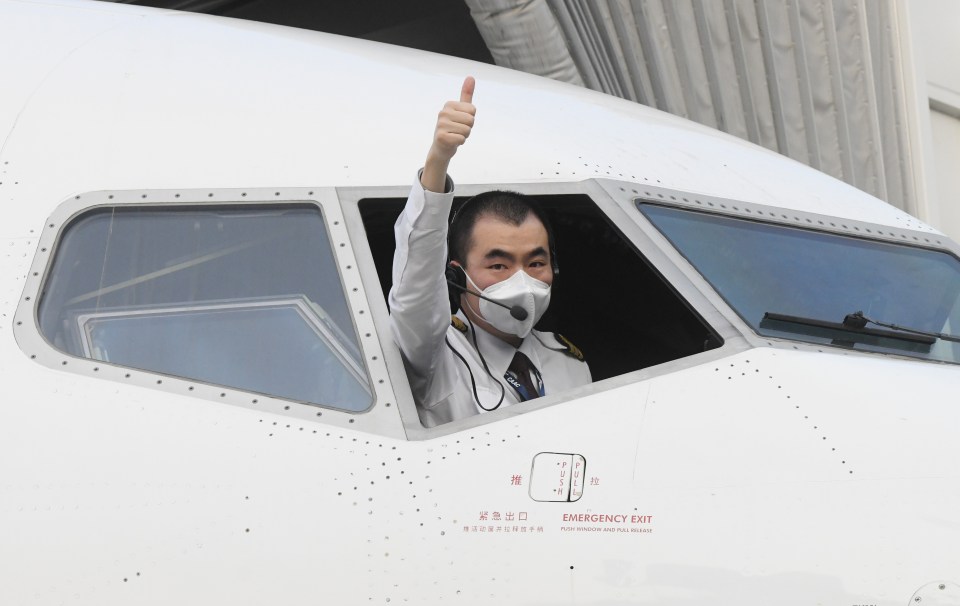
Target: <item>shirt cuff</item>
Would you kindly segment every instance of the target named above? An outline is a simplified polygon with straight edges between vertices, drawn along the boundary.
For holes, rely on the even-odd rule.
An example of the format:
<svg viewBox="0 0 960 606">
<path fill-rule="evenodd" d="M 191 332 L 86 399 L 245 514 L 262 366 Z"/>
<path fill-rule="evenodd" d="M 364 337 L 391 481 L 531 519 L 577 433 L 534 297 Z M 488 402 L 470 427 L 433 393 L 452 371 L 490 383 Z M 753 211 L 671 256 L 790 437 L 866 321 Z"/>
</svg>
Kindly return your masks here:
<svg viewBox="0 0 960 606">
<path fill-rule="evenodd" d="M 415 210 L 418 217 L 416 224 L 418 228 L 424 229 L 435 228 L 446 228 L 449 218 L 455 192 L 455 183 L 449 175 L 446 176 L 445 193 L 432 192 L 423 188 L 420 178 L 422 169 L 418 172 L 413 188 L 416 195 L 410 197 L 421 205 Z"/>
</svg>

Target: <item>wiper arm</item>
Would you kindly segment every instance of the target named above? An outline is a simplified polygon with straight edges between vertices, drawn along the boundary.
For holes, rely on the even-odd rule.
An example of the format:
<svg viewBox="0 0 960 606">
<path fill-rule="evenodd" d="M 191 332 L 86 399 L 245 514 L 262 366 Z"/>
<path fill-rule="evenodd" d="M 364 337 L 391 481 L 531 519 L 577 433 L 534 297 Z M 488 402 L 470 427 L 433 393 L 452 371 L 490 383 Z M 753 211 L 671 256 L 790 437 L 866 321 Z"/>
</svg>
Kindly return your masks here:
<svg viewBox="0 0 960 606">
<path fill-rule="evenodd" d="M 889 323 L 874 320 L 864 315 L 862 311 L 858 311 L 845 317 L 843 324 L 855 326 L 861 328 L 865 327 L 868 323 L 873 324 L 894 330 L 913 334 L 925 336 L 935 339 L 940 339 L 953 342 L 960 342 L 960 336 L 953 335 L 945 333 L 937 333 L 908 328 Z"/>
<path fill-rule="evenodd" d="M 939 337 L 925 333 L 921 334 L 907 334 L 890 330 L 883 330 L 871 328 L 866 328 L 866 324 L 870 321 L 859 312 L 847 316 L 842 323 L 782 314 L 765 312 L 762 323 L 772 321 L 814 327 L 873 337 L 886 338 L 929 346 L 933 345 Z"/>
</svg>

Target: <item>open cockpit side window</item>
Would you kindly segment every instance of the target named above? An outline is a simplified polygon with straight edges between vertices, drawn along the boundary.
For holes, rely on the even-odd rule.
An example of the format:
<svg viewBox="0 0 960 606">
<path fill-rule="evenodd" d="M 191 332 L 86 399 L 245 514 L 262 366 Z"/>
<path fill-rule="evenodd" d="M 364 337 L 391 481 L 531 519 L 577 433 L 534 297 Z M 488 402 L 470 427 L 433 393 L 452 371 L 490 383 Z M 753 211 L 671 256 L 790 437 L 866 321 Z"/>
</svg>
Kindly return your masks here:
<svg viewBox="0 0 960 606">
<path fill-rule="evenodd" d="M 548 217 L 555 233 L 558 273 L 555 280 L 549 309 L 537 326 L 539 330 L 561 333 L 584 352 L 595 382 L 719 347 L 722 341 L 715 331 L 700 318 L 659 273 L 608 219 L 589 196 L 582 194 L 532 195 Z M 393 226 L 406 200 L 398 198 L 364 198 L 358 204 L 384 298 L 390 290 L 392 261 L 395 247 Z M 458 198 L 453 206 L 455 210 L 466 198 Z"/>
</svg>

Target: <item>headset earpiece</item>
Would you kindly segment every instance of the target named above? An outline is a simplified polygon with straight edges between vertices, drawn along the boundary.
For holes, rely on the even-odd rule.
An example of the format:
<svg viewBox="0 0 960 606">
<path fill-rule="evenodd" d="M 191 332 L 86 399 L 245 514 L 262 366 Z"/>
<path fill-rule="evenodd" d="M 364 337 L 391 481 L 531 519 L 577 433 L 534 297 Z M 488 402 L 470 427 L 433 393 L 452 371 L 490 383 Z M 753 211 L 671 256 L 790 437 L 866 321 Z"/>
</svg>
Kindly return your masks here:
<svg viewBox="0 0 960 606">
<path fill-rule="evenodd" d="M 445 271 L 445 278 L 447 282 L 447 288 L 451 311 L 451 314 L 455 314 L 460 308 L 460 301 L 461 293 L 467 288 L 465 271 L 462 266 L 449 262 Z M 450 284 L 450 282 L 460 287 L 460 290 Z"/>
</svg>

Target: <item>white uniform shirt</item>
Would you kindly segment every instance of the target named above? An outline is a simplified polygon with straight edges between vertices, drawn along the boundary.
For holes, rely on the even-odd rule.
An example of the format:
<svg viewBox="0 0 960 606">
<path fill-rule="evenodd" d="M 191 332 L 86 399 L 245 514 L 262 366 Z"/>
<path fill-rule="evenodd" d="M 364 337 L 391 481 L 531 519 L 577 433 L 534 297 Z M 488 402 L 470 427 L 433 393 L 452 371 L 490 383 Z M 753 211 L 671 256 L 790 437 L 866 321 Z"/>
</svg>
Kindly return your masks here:
<svg viewBox="0 0 960 606">
<path fill-rule="evenodd" d="M 474 331 L 462 313 L 457 314 L 466 327 L 465 331 L 452 326 L 447 287 L 444 273 L 448 256 L 447 241 L 448 220 L 453 200 L 453 182 L 447 178 L 447 193 L 440 194 L 424 190 L 418 176 L 406 204 L 395 226 L 396 246 L 393 268 L 393 284 L 389 297 L 394 337 L 404 357 L 411 386 L 423 424 L 429 427 L 473 415 L 496 406 L 505 407 L 519 402 L 520 398 L 503 377 L 518 349 L 481 329 Z M 533 331 L 519 347 L 541 374 L 545 396 L 592 382 L 587 364 L 570 353 L 570 349 L 552 334 Z"/>
</svg>

